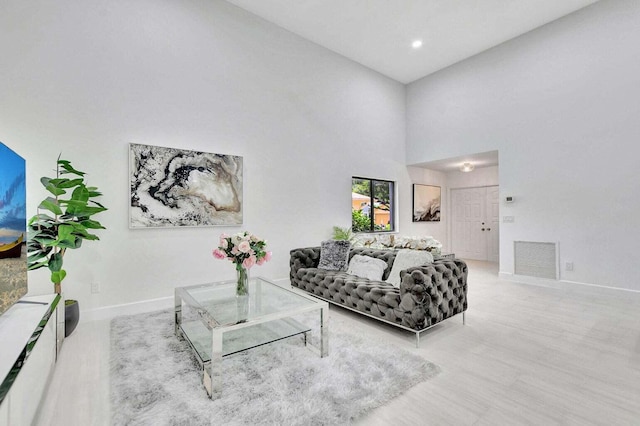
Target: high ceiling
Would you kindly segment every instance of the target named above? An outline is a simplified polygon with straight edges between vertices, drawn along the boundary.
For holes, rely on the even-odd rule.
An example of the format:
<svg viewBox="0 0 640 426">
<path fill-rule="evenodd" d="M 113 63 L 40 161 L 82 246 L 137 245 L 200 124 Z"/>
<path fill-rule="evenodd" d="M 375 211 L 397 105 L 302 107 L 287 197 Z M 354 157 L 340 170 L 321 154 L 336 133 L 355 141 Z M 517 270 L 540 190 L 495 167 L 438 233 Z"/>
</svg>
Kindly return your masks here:
<svg viewBox="0 0 640 426">
<path fill-rule="evenodd" d="M 402 83 L 409 83 L 497 45 L 598 1 L 596 0 L 226 0 L 240 7 L 305 38 L 366 66 Z M 411 45 L 414 40 L 420 40 L 424 43 L 419 49 L 413 49 Z"/>
</svg>

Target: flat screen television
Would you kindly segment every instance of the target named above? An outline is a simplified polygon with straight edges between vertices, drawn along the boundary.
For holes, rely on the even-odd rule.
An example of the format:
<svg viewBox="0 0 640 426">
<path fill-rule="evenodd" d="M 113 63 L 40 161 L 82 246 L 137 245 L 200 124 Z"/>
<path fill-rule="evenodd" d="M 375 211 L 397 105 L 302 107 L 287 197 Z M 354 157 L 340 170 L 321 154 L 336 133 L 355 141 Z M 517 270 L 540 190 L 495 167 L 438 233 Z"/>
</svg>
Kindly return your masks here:
<svg viewBox="0 0 640 426">
<path fill-rule="evenodd" d="M 4 313 L 27 292 L 26 220 L 26 184 L 25 161 L 22 157 L 0 142 L 0 314 Z"/>
</svg>

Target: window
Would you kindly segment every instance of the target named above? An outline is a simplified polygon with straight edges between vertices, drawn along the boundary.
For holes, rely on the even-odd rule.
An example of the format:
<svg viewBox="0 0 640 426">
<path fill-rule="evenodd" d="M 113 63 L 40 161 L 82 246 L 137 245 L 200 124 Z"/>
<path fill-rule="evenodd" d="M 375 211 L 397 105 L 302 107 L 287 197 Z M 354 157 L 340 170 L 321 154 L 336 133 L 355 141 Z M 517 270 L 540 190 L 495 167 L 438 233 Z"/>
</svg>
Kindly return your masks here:
<svg viewBox="0 0 640 426">
<path fill-rule="evenodd" d="M 352 177 L 352 230 L 355 232 L 385 232 L 394 230 L 394 182 L 368 178 Z"/>
</svg>

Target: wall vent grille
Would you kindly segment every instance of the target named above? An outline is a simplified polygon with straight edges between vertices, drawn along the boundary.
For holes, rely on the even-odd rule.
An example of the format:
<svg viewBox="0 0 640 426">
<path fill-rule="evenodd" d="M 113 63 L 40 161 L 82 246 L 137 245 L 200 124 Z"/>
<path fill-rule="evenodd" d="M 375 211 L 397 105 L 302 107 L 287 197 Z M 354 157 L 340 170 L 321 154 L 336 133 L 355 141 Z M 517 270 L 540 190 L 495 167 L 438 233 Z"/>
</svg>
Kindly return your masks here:
<svg viewBox="0 0 640 426">
<path fill-rule="evenodd" d="M 514 258 L 514 274 L 519 275 L 551 279 L 558 279 L 557 243 L 522 241 L 514 241 L 514 248 L 515 253 Z"/>
</svg>

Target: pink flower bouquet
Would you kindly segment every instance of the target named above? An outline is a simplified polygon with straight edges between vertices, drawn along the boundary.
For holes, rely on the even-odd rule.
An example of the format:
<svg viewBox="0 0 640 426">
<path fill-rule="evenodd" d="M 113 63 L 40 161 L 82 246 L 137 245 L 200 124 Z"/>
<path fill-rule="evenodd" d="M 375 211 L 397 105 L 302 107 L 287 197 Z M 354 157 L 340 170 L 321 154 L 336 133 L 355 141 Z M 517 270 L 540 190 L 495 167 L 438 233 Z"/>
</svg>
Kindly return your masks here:
<svg viewBox="0 0 640 426">
<path fill-rule="evenodd" d="M 249 269 L 255 265 L 261 265 L 270 260 L 272 255 L 271 251 L 266 251 L 266 241 L 260 239 L 251 233 L 244 231 L 231 236 L 224 234 L 220 235 L 219 245 L 212 253 L 214 258 L 219 259 L 227 259 L 236 264 L 236 269 L 240 271 L 242 269 Z"/>
</svg>

